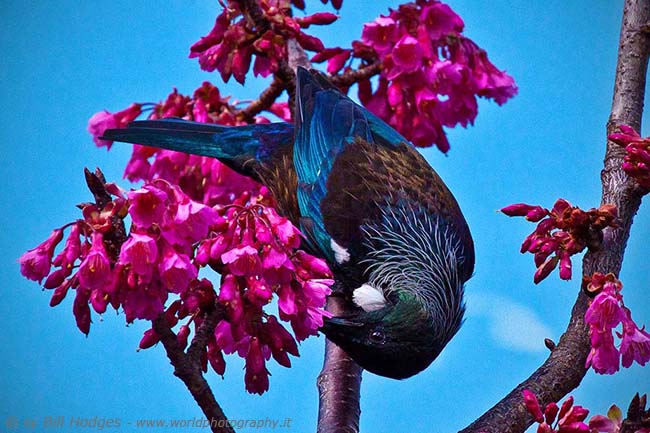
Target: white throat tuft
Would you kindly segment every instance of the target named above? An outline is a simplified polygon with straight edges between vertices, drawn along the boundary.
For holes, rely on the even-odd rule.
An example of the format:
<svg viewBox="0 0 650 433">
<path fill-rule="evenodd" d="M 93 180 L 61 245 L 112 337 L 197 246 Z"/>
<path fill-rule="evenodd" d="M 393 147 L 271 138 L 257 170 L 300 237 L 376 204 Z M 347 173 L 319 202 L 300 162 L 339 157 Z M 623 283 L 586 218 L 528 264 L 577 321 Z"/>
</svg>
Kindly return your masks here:
<svg viewBox="0 0 650 433">
<path fill-rule="evenodd" d="M 368 284 L 364 284 L 353 291 L 353 302 L 362 309 L 367 312 L 374 311 L 384 308 L 386 304 L 386 300 L 381 290 Z"/>
</svg>

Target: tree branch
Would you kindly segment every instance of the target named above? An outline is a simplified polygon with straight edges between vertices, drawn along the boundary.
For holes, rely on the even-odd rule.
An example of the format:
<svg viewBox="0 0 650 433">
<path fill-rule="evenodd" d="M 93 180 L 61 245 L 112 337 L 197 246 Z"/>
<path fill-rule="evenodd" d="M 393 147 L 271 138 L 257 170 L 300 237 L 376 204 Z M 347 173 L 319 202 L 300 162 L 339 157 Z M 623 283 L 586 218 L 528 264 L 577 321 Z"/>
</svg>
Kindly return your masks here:
<svg viewBox="0 0 650 433">
<path fill-rule="evenodd" d="M 624 419 L 621 426 L 620 433 L 634 433 L 643 428 L 650 428 L 650 408 L 646 409 L 647 396 L 645 394 L 641 396 L 637 393 L 630 404 L 627 412 L 626 419 Z"/>
<path fill-rule="evenodd" d="M 574 306 L 569 324 L 559 343 L 544 364 L 491 409 L 461 432 L 501 432 L 506 433 L 523 432 L 532 423 L 532 419 L 525 409 L 521 392 L 524 388 L 535 392 L 542 404 L 558 400 L 579 385 L 586 372 L 585 364 L 590 348 L 589 333 L 584 321 L 584 314 L 588 306 L 587 296 L 580 292 Z M 618 125 L 623 123 L 639 129 L 641 122 L 648 58 L 650 51 L 650 34 L 647 27 L 650 22 L 650 0 L 625 0 L 618 55 L 615 84 L 611 114 L 607 126 L 607 134 L 613 132 Z M 623 148 L 607 140 L 603 170 L 601 174 L 602 188 L 602 204 L 611 203 L 617 206 L 619 214 L 619 227 L 605 229 L 602 245 L 598 251 L 588 251 L 583 260 L 583 275 L 591 275 L 595 272 L 619 274 L 633 219 L 640 205 L 643 193 L 634 180 L 626 176 L 621 167 L 625 153 Z"/>
<path fill-rule="evenodd" d="M 251 122 L 257 114 L 271 107 L 271 106 L 286 88 L 286 83 L 274 76 L 274 79 L 268 88 L 267 88 L 259 95 L 261 96 L 250 103 L 250 104 L 236 113 L 236 116 L 241 118 L 244 120 Z"/>
<path fill-rule="evenodd" d="M 326 341 L 324 366 L 317 380 L 319 392 L 319 400 L 318 433 L 355 433 L 359 431 L 360 404 L 360 389 L 362 370 L 346 353 L 332 342 Z M 337 317 L 349 313 L 346 301 L 341 296 L 329 296 L 327 303 L 327 310 Z"/>
<path fill-rule="evenodd" d="M 211 431 L 215 433 L 235 433 L 202 374 L 200 356 L 205 346 L 206 335 L 212 327 L 212 331 L 220 318 L 219 310 L 215 309 L 206 315 L 203 322 L 199 328 L 187 355 L 177 340 L 176 334 L 171 329 L 163 312 L 153 322 L 153 329 L 158 334 L 172 365 L 174 366 L 174 375 L 182 380 L 190 392 L 208 420 L 210 420 Z"/>
<path fill-rule="evenodd" d="M 369 78 L 380 73 L 382 64 L 378 59 L 376 61 L 362 67 L 357 70 L 352 70 L 345 72 L 340 75 L 330 77 L 330 81 L 338 87 L 348 87 L 355 83 Z"/>
</svg>

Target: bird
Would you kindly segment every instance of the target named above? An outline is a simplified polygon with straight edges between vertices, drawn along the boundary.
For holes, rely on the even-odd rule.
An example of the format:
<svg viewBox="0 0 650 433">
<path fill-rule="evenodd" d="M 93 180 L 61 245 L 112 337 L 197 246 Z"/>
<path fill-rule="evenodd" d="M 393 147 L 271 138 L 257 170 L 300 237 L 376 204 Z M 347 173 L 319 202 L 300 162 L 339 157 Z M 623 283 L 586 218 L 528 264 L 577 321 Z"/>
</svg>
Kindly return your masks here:
<svg viewBox="0 0 650 433">
<path fill-rule="evenodd" d="M 321 331 L 364 369 L 381 376 L 396 379 L 408 378 L 424 370 L 432 363 L 461 327 L 465 310 L 464 286 L 474 273 L 474 245 L 468 225 L 454 196 L 436 172 L 410 142 L 381 119 L 342 93 L 321 72 L 298 67 L 296 74 L 296 103 L 293 123 L 281 122 L 240 126 L 224 126 L 172 119 L 134 121 L 125 128 L 107 130 L 103 135 L 105 140 L 133 143 L 217 158 L 228 166 L 268 187 L 276 199 L 278 211 L 300 228 L 304 235 L 304 249 L 328 261 L 336 282 L 334 293 L 345 297 L 350 303 L 349 313 L 325 319 Z"/>
</svg>

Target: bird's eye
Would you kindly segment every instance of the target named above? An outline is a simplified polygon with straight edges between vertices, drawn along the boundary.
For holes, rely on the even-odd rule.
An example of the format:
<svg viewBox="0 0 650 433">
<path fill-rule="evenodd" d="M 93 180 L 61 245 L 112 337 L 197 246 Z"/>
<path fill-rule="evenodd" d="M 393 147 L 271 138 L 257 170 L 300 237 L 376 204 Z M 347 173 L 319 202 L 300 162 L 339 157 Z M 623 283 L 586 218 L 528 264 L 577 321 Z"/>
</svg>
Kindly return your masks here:
<svg viewBox="0 0 650 433">
<path fill-rule="evenodd" d="M 383 331 L 379 330 L 373 330 L 369 335 L 369 340 L 374 343 L 377 344 L 383 344 L 385 341 L 385 335 Z"/>
</svg>

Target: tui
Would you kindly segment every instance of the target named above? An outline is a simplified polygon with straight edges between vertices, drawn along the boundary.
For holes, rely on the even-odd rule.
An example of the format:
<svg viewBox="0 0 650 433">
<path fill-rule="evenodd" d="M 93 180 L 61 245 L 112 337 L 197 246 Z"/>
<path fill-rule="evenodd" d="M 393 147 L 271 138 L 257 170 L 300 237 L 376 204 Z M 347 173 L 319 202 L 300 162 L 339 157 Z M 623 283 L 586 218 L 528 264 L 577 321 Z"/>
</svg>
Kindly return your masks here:
<svg viewBox="0 0 650 433">
<path fill-rule="evenodd" d="M 435 359 L 461 326 L 464 312 L 463 285 L 473 275 L 474 247 L 468 226 L 454 197 L 438 175 L 408 141 L 380 119 L 342 94 L 318 72 L 298 67 L 295 124 L 277 123 L 229 127 L 171 119 L 132 122 L 127 128 L 106 130 L 103 139 L 135 143 L 217 158 L 227 165 L 267 186 L 276 197 L 279 212 L 290 218 L 305 233 L 307 250 L 326 259 L 342 292 L 354 302 L 353 314 L 327 319 L 321 331 L 369 372 L 397 379 L 407 378 L 423 370 Z"/>
</svg>

